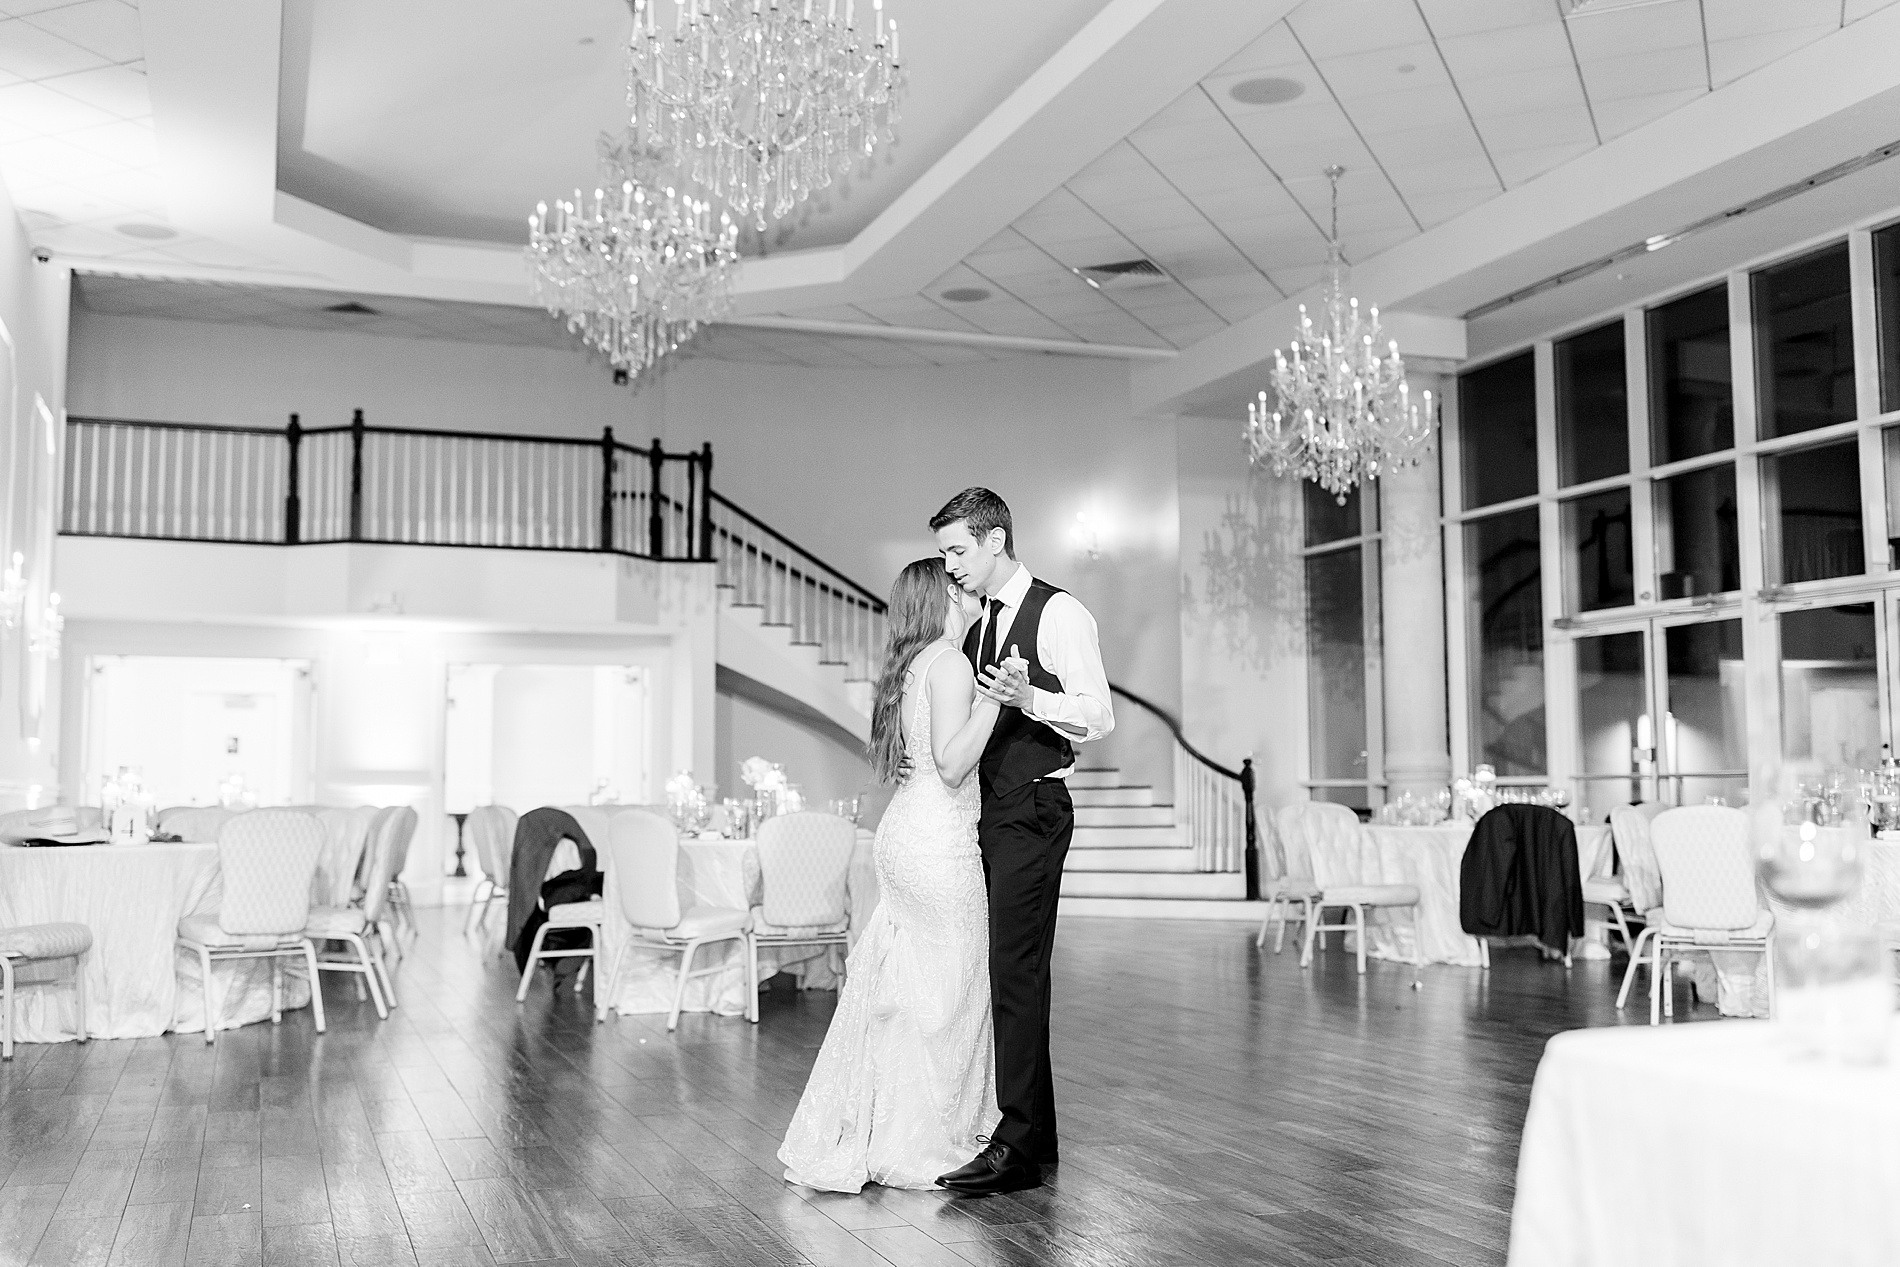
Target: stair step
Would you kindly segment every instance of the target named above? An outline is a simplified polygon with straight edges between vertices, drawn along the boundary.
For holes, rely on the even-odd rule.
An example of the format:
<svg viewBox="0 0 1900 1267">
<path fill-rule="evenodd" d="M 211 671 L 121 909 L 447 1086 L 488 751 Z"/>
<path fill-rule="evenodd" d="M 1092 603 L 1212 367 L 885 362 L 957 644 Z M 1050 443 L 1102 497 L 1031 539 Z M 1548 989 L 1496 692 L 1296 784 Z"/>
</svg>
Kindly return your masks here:
<svg viewBox="0 0 1900 1267">
<path fill-rule="evenodd" d="M 1065 860 L 1065 870 L 1073 872 L 1118 872 L 1183 873 L 1195 870 L 1194 850 L 1190 847 L 1177 846 L 1161 848 L 1071 848 Z"/>
<path fill-rule="evenodd" d="M 1120 787 L 1122 783 L 1118 768 L 1078 768 L 1067 778 L 1067 783 L 1072 791 L 1083 788 L 1097 788 Z"/>
<path fill-rule="evenodd" d="M 1169 805 L 1109 806 L 1093 806 L 1078 803 L 1075 812 L 1076 827 L 1099 827 L 1114 828 L 1144 826 L 1172 826 L 1174 822 L 1174 807 Z"/>
<path fill-rule="evenodd" d="M 1267 911 L 1267 903 L 1224 899 L 1170 899 L 1148 898 L 1075 897 L 1064 895 L 1059 899 L 1058 910 L 1062 917 L 1085 917 L 1187 919 L 1231 921 L 1247 926 L 1245 935 L 1251 937 L 1253 929 L 1264 919 Z M 1296 953 L 1290 946 L 1287 953 Z"/>
<path fill-rule="evenodd" d="M 1152 787 L 1142 786 L 1117 786 L 1113 787 L 1091 787 L 1071 788 L 1072 802 L 1078 806 L 1146 806 L 1154 804 L 1154 792 Z"/>
<path fill-rule="evenodd" d="M 1063 898 L 1089 898 L 1223 899 L 1238 900 L 1245 898 L 1245 877 L 1238 873 L 1168 873 L 1113 871 L 1064 871 L 1061 892 Z"/>
<path fill-rule="evenodd" d="M 1073 849 L 1167 848 L 1180 846 L 1186 842 L 1181 828 L 1176 825 L 1107 827 L 1077 825 L 1070 844 Z"/>
</svg>

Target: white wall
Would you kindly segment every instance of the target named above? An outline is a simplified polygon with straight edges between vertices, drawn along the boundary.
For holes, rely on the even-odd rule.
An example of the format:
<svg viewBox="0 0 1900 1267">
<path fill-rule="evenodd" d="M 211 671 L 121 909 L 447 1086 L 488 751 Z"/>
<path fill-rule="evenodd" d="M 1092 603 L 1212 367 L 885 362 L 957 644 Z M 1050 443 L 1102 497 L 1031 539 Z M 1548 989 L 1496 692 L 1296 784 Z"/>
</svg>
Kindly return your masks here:
<svg viewBox="0 0 1900 1267">
<path fill-rule="evenodd" d="M 783 765 L 791 781 L 801 787 L 808 807 L 821 810 L 829 799 L 856 796 L 866 798 L 863 825 L 874 826 L 891 789 L 878 788 L 860 746 L 846 744 L 782 713 L 746 698 L 721 691 L 716 701 L 717 757 L 714 775 L 721 796 L 747 796 L 737 768 L 744 760 L 757 755 Z"/>
<path fill-rule="evenodd" d="M 65 402 L 68 272 L 60 267 L 34 261 L 10 196 L 0 187 L 0 322 L 6 331 L 0 339 L 0 507 L 0 569 L 19 551 L 28 587 L 25 626 L 0 635 L 0 810 L 36 801 L 50 804 L 57 783 L 56 757 L 59 734 L 59 687 L 56 669 L 28 652 L 29 639 L 57 586 L 53 554 L 54 514 L 57 502 L 59 426 Z"/>
</svg>

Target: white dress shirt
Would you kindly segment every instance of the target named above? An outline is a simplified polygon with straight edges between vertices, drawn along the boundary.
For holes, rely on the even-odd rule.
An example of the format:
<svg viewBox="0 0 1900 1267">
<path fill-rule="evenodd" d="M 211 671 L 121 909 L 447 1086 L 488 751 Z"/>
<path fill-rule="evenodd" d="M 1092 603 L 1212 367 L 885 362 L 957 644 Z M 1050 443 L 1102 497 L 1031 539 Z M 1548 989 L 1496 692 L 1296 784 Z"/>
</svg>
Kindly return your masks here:
<svg viewBox="0 0 1900 1267">
<path fill-rule="evenodd" d="M 1115 728 L 1110 689 L 1101 660 L 1096 621 L 1079 600 L 1065 591 L 1052 595 L 1043 608 L 1035 651 L 1036 659 L 1063 683 L 1061 693 L 1032 686 L 1033 700 L 1024 715 L 1050 727 L 1074 743 L 1094 741 L 1106 736 Z M 994 597 L 1004 605 L 996 617 L 997 633 L 994 644 L 999 662 L 1010 654 L 1009 632 L 1033 579 L 1027 567 L 1018 563 L 1016 572 Z M 1050 777 L 1066 777 L 1072 766 Z M 990 618 L 987 604 L 983 623 L 986 628 Z"/>
</svg>

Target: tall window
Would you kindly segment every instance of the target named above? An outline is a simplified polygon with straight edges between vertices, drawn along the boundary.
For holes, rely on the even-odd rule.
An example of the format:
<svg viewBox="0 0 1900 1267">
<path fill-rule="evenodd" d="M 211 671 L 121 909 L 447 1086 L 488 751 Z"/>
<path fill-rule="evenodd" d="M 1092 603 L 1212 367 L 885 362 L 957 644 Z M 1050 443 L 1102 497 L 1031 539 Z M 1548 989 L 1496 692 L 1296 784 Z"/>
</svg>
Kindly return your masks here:
<svg viewBox="0 0 1900 1267">
<path fill-rule="evenodd" d="M 1647 312 L 1653 461 L 1658 465 L 1728 449 L 1733 445 L 1733 402 L 1727 288 L 1718 284 Z"/>
<path fill-rule="evenodd" d="M 1567 611 L 1583 612 L 1630 605 L 1635 601 L 1630 490 L 1625 486 L 1562 502 L 1562 514 L 1567 556 Z"/>
<path fill-rule="evenodd" d="M 1306 553 L 1303 563 L 1306 598 L 1309 782 L 1314 798 L 1366 809 L 1379 802 L 1374 744 L 1376 728 L 1369 702 L 1378 697 L 1368 675 L 1377 665 L 1367 649 L 1377 646 L 1377 486 L 1355 489 L 1343 502 L 1308 481 L 1303 484 Z"/>
<path fill-rule="evenodd" d="M 1560 481 L 1567 486 L 1627 473 L 1629 466 L 1627 389 L 1623 322 L 1619 320 L 1555 343 L 1554 350 Z"/>
<path fill-rule="evenodd" d="M 1760 415 L 1763 437 L 1783 436 L 1852 420 L 1856 413 L 1848 246 L 1843 243 L 1758 272 L 1751 278 L 1756 332 L 1756 357 Z"/>
<path fill-rule="evenodd" d="M 1865 571 L 1857 442 L 1853 440 L 1778 454 L 1763 461 L 1765 502 L 1771 497 L 1776 506 L 1770 522 L 1779 530 L 1779 582 L 1790 583 L 1860 574 Z"/>
<path fill-rule="evenodd" d="M 1900 409 L 1900 223 L 1877 231 L 1872 235 L 1875 261 L 1875 291 L 1878 315 L 1877 328 L 1880 350 L 1881 407 L 1884 412 Z"/>
<path fill-rule="evenodd" d="M 1538 486 L 1536 399 L 1534 356 L 1527 353 L 1459 377 L 1459 410 L 1465 506 L 1472 509 L 1535 494 Z"/>
<path fill-rule="evenodd" d="M 1470 521 L 1465 526 L 1467 630 L 1471 635 L 1471 678 L 1474 686 L 1472 747 L 1477 761 L 1492 764 L 1501 776 L 1539 775 L 1546 771 L 1547 755 L 1544 687 L 1544 616 L 1540 590 L 1542 573 L 1537 509 L 1529 508 Z"/>
<path fill-rule="evenodd" d="M 1784 612 L 1780 617 L 1783 755 L 1792 760 L 1810 762 L 1824 769 L 1875 768 L 1881 756 L 1876 613 L 1873 604 L 1854 605 Z"/>
<path fill-rule="evenodd" d="M 1654 481 L 1656 562 L 1659 599 L 1665 601 L 1733 591 L 1740 588 L 1740 552 L 1734 464 L 1726 463 Z"/>
</svg>

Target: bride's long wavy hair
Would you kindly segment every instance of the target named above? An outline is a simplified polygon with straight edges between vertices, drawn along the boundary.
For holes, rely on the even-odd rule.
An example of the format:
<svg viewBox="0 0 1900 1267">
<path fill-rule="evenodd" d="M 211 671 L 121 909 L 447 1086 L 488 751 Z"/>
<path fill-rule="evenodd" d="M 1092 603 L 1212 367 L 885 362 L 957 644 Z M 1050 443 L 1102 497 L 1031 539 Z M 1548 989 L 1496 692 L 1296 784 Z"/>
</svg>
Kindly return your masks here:
<svg viewBox="0 0 1900 1267">
<path fill-rule="evenodd" d="M 941 557 L 928 557 L 909 564 L 894 582 L 887 609 L 888 636 L 881 675 L 877 684 L 872 715 L 871 736 L 867 748 L 868 759 L 881 783 L 896 782 L 906 753 L 903 714 L 905 676 L 913 658 L 923 648 L 944 636 L 950 580 Z"/>
</svg>

